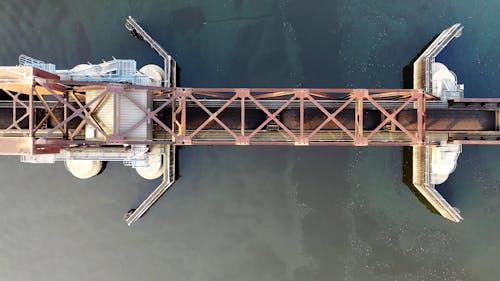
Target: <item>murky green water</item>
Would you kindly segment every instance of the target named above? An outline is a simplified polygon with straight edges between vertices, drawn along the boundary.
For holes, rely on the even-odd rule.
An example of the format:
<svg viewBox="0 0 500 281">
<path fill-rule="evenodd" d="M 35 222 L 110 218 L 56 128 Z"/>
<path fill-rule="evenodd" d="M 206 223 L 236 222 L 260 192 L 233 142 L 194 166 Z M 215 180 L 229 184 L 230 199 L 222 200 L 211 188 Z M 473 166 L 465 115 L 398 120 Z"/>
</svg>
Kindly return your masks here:
<svg viewBox="0 0 500 281">
<path fill-rule="evenodd" d="M 61 165 L 51 166 L 19 164 L 17 158 L 0 158 L 1 177 L 0 204 L 5 212 L 0 217 L 0 280 L 378 280 L 498 280 L 500 251 L 500 186 L 499 165 L 500 147 L 468 147 L 464 148 L 456 171 L 440 189 L 461 210 L 465 221 L 454 224 L 428 212 L 401 181 L 402 150 L 398 148 L 187 147 L 180 150 L 180 181 L 135 227 L 129 228 L 121 221 L 122 214 L 142 199 L 156 184 L 141 180 L 131 169 L 111 163 L 103 174 L 89 181 L 78 181 L 67 174 Z M 197 87 L 401 87 L 402 69 L 438 32 L 456 22 L 465 24 L 464 35 L 447 48 L 440 57 L 457 75 L 466 88 L 466 97 L 499 97 L 497 78 L 500 73 L 499 1 L 299 1 L 230 0 L 225 1 L 0 1 L 0 35 L 3 43 L 0 49 L 0 65 L 16 64 L 18 54 L 25 53 L 67 68 L 82 62 L 112 58 L 135 58 L 139 65 L 162 62 L 145 44 L 130 37 L 123 27 L 125 17 L 131 15 L 138 19 L 157 40 L 175 56 L 181 67 L 181 85 Z"/>
</svg>

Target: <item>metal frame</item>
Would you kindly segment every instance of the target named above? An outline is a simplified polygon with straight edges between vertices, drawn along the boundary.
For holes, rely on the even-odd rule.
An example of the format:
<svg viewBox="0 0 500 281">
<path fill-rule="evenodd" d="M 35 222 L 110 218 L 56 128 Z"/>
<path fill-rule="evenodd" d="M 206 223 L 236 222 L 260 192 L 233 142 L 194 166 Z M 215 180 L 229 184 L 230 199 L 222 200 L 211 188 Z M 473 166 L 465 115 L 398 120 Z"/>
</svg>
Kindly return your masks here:
<svg viewBox="0 0 500 281">
<path fill-rule="evenodd" d="M 187 145 L 196 144 L 234 144 L 238 145 L 259 144 L 267 145 L 280 144 L 303 145 L 411 145 L 423 144 L 425 137 L 425 126 L 424 122 L 425 110 L 425 95 L 421 90 L 383 89 L 379 90 L 357 89 L 205 89 L 183 88 L 176 91 L 178 99 L 177 106 L 173 111 L 174 135 L 173 141 L 177 144 Z M 211 121 L 216 121 L 231 138 L 224 141 L 205 140 L 196 142 L 196 138 Z M 187 102 L 191 102 L 208 114 L 208 118 L 199 126 L 190 132 L 186 130 Z M 378 127 L 371 131 L 367 131 L 363 128 L 364 108 L 368 103 L 380 111 L 386 119 Z M 277 116 L 284 110 L 291 107 L 293 101 L 298 101 L 300 116 L 299 130 L 293 130 L 284 125 Z M 418 121 L 418 128 L 417 132 L 411 132 L 398 122 L 395 117 L 401 111 L 413 105 L 417 109 Z M 322 124 L 312 131 L 304 130 L 306 102 L 308 103 L 307 108 L 314 108 L 320 110 L 326 117 Z M 379 141 L 372 138 L 389 122 L 393 122 L 405 137 L 399 141 Z M 248 130 L 245 126 L 245 110 L 250 104 L 265 113 L 266 118 L 256 129 Z M 218 116 L 230 106 L 240 108 L 241 114 L 241 124 L 239 130 L 231 129 Z M 266 132 L 265 126 L 274 121 L 287 136 L 287 140 L 276 141 L 272 140 L 262 141 L 255 138 L 257 134 Z M 314 137 L 319 133 L 325 131 L 331 132 L 333 130 L 324 130 L 325 125 L 330 122 L 335 123 L 343 134 L 349 138 L 330 139 L 326 141 L 317 141 Z M 335 117 L 353 103 L 355 103 L 355 130 L 350 130 Z M 208 96 L 225 102 L 220 106 L 211 111 L 203 103 Z M 395 110 L 390 113 L 380 104 L 388 100 L 396 100 L 402 102 Z M 276 108 L 272 110 L 264 105 L 263 101 L 269 99 L 283 103 Z M 321 102 L 326 100 L 337 102 L 338 107 L 326 108 Z"/>
<path fill-rule="evenodd" d="M 175 155 L 176 150 L 175 146 L 166 145 L 162 149 L 161 157 L 164 164 L 163 177 L 162 182 L 156 187 L 154 191 L 139 204 L 137 208 L 131 210 L 124 215 L 124 219 L 127 225 L 131 225 L 142 217 L 161 197 L 174 183 L 176 179 L 175 163 L 176 153 Z"/>
<path fill-rule="evenodd" d="M 154 87 L 125 84 L 63 81 L 41 75 L 35 75 L 31 81 L 24 79 L 13 89 L 10 82 L 0 81 L 0 88 L 12 99 L 12 123 L 1 131 L 2 136 L 23 137 L 33 137 L 33 153 L 56 153 L 63 147 L 78 145 L 166 144 L 179 145 L 325 145 L 363 146 L 367 145 L 390 146 L 406 146 L 431 144 L 426 136 L 425 120 L 426 104 L 434 98 L 421 90 L 405 89 L 273 89 L 251 88 L 176 88 Z M 144 118 L 138 122 L 125 132 L 119 133 L 115 130 L 108 134 L 93 116 L 108 95 L 122 95 L 144 113 Z M 146 122 L 152 122 L 155 126 L 155 138 L 141 140 L 127 140 L 128 134 Z M 144 107 L 127 93 L 132 89 L 147 89 L 147 94 L 152 95 L 156 106 L 151 109 Z M 416 129 L 412 130 L 402 125 L 397 119 L 398 112 L 414 109 L 417 117 Z M 470 135 L 479 136 L 474 141 L 466 139 L 452 139 L 453 133 L 449 134 L 449 140 L 462 143 L 495 144 L 500 143 L 496 136 L 481 139 L 483 132 L 470 131 Z M 288 109 L 296 109 L 299 113 L 299 125 L 295 128 L 289 128 L 280 119 L 279 114 Z M 239 128 L 232 127 L 219 116 L 229 107 L 241 110 Z M 313 129 L 306 129 L 307 118 L 304 113 L 311 108 L 323 113 L 324 119 L 320 125 Z M 261 111 L 266 118 L 256 127 L 247 129 L 245 121 L 248 117 L 246 111 L 250 108 Z M 371 131 L 365 127 L 365 109 L 376 110 L 382 114 L 381 122 Z M 206 120 L 195 128 L 188 129 L 191 108 L 197 108 L 206 113 Z M 345 108 L 354 109 L 354 128 L 350 128 L 337 117 Z M 103 136 L 105 140 L 90 140 L 81 135 L 81 129 L 88 125 L 93 127 Z M 103 90 L 90 101 L 85 103 L 85 90 Z M 159 119 L 158 112 L 171 110 L 171 123 Z M 211 122 L 218 124 L 220 130 L 206 129 Z M 28 128 L 21 128 L 20 123 L 26 119 L 30 120 Z M 74 120 L 79 120 L 78 126 L 69 129 L 69 123 Z M 278 128 L 278 132 L 270 132 L 267 127 L 271 124 Z M 45 114 L 34 114 L 34 108 L 42 108 Z M 45 123 L 51 119 L 55 125 L 47 129 Z M 64 116 L 56 116 L 55 110 L 63 110 Z M 489 103 L 500 102 L 500 100 L 487 99 Z M 329 123 L 339 129 L 326 128 Z M 33 73 L 41 71 L 33 68 Z M 385 129 L 390 124 L 390 130 Z"/>
<path fill-rule="evenodd" d="M 130 16 L 126 20 L 125 25 L 126 29 L 130 31 L 133 35 L 146 42 L 163 58 L 164 64 L 164 70 L 165 78 L 163 82 L 164 87 L 176 87 L 176 75 L 177 77 L 176 68 L 176 62 L 169 53 L 165 51 L 162 46 L 158 43 L 137 23 L 135 19 Z"/>
</svg>

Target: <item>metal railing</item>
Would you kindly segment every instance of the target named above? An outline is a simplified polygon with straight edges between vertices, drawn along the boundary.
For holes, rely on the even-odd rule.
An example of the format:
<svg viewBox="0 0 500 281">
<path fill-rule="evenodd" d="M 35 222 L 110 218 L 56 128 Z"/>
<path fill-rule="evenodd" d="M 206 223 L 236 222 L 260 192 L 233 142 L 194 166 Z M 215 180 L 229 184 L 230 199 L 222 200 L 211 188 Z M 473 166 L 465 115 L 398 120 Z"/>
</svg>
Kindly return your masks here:
<svg viewBox="0 0 500 281">
<path fill-rule="evenodd" d="M 448 28 L 441 32 L 435 40 L 424 51 L 418 58 L 414 64 L 414 80 L 419 80 L 414 82 L 414 87 L 418 85 L 415 84 L 422 84 L 415 88 L 422 88 L 426 92 L 432 92 L 432 63 L 434 63 L 436 57 L 452 40 L 461 36 L 463 28 L 461 24 L 457 23 Z M 423 78 L 423 81 L 420 80 Z"/>
<path fill-rule="evenodd" d="M 175 146 L 166 145 L 162 154 L 163 162 L 163 180 L 155 190 L 135 209 L 132 209 L 124 215 L 124 219 L 127 225 L 131 225 L 142 217 L 161 197 L 173 184 L 175 181 L 175 157 L 176 159 L 175 150 L 176 152 Z"/>
<path fill-rule="evenodd" d="M 125 26 L 135 37 L 148 43 L 164 60 L 164 67 L 165 77 L 163 83 L 164 87 L 176 87 L 176 62 L 169 53 L 165 51 L 163 47 L 152 38 L 135 20 L 135 19 L 130 16 L 126 19 Z"/>
<path fill-rule="evenodd" d="M 23 54 L 22 53 L 19 57 L 19 66 L 29 66 L 38 68 L 45 71 L 53 73 L 57 70 L 55 64 L 47 63 L 41 60 L 39 60 Z"/>
</svg>

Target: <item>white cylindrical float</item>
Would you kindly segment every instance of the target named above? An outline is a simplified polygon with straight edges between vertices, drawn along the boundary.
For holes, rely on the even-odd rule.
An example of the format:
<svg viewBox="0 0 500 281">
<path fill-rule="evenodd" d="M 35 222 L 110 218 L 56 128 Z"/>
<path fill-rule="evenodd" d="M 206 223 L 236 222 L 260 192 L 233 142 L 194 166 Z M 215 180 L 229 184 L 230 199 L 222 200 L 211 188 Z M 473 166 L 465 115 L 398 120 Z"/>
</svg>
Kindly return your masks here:
<svg viewBox="0 0 500 281">
<path fill-rule="evenodd" d="M 449 90 L 448 87 L 457 86 L 457 78 L 454 72 L 448 69 L 446 65 L 441 63 L 435 62 L 432 65 L 432 85 L 433 89 L 432 90 L 433 94 L 439 97 L 443 97 L 443 91 Z"/>
<path fill-rule="evenodd" d="M 162 160 L 161 146 L 157 145 L 152 145 L 154 146 L 150 146 L 150 149 L 148 153 L 148 166 L 144 167 L 136 167 L 136 171 L 141 177 L 145 179 L 152 180 L 159 178 L 163 175 L 164 168 L 164 164 Z"/>
<path fill-rule="evenodd" d="M 74 176 L 81 179 L 87 179 L 96 176 L 102 170 L 103 166 L 102 161 L 96 160 L 66 160 L 64 165 L 65 165 L 66 170 L 70 172 Z"/>
<path fill-rule="evenodd" d="M 142 67 L 138 72 L 149 77 L 150 79 L 150 85 L 153 86 L 161 86 L 162 82 L 165 78 L 165 73 L 163 69 L 160 66 L 152 64 L 150 64 Z"/>
<path fill-rule="evenodd" d="M 431 147 L 431 184 L 441 184 L 445 182 L 451 173 L 455 170 L 457 163 L 458 158 L 461 152 L 461 145 L 453 144 L 443 143 L 439 146 L 435 146 Z"/>
</svg>

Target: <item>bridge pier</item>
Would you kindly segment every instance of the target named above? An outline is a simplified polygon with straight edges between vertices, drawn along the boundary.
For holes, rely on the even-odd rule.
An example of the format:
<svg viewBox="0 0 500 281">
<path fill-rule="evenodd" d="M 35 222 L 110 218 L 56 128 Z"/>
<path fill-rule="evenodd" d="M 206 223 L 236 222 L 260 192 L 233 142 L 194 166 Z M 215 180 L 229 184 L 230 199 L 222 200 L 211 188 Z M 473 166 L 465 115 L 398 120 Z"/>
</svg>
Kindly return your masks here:
<svg viewBox="0 0 500 281">
<path fill-rule="evenodd" d="M 413 185 L 434 209 L 440 214 L 447 219 L 455 222 L 459 222 L 463 219 L 460 214 L 459 210 L 451 206 L 434 187 L 438 184 L 442 184 L 455 169 L 458 157 L 461 152 L 461 144 L 449 144 L 446 140 L 442 140 L 438 146 L 434 145 L 416 146 L 412 146 L 413 156 Z M 459 24 L 455 24 L 449 28 L 445 29 L 423 52 L 414 63 L 413 84 L 415 89 L 423 89 L 443 102 L 447 102 L 450 99 L 459 98 L 463 98 L 463 85 L 459 85 L 455 74 L 447 68 L 444 64 L 435 61 L 437 56 L 451 41 L 461 36 L 463 27 Z"/>
</svg>

